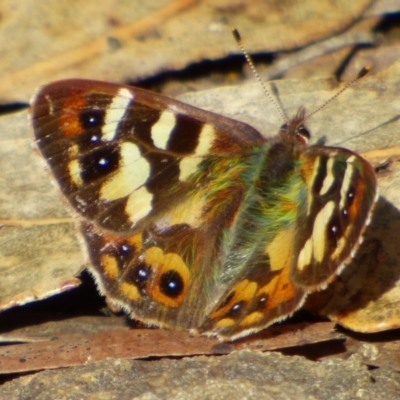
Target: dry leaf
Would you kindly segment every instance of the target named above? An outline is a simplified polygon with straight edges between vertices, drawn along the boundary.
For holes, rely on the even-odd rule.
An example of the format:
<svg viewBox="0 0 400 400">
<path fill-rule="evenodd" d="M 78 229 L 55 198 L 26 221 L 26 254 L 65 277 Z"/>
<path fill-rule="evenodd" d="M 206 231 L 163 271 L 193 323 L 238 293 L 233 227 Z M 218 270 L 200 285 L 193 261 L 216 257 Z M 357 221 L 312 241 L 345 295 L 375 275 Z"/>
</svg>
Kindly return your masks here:
<svg viewBox="0 0 400 400">
<path fill-rule="evenodd" d="M 396 44 L 388 45 L 373 49 L 360 49 L 354 57 L 352 58 L 343 75 L 343 80 L 349 80 L 353 78 L 362 66 L 371 66 L 370 76 L 371 75 L 388 68 L 399 60 L 400 56 L 400 47 L 397 42 Z"/>
<path fill-rule="evenodd" d="M 151 76 L 161 71 L 180 69 L 192 63 L 207 59 L 218 59 L 240 51 L 230 33 L 230 25 L 238 27 L 246 39 L 246 46 L 249 52 L 288 50 L 307 45 L 342 31 L 362 16 L 371 4 L 371 0 L 320 2 L 313 0 L 299 2 L 290 0 L 283 3 L 278 1 L 238 0 L 199 1 L 193 0 L 154 0 L 146 2 L 127 0 L 101 2 L 95 1 L 43 1 L 27 0 L 23 2 L 3 1 L 0 12 L 5 22 L 1 28 L 0 86 L 2 100 L 26 100 L 36 87 L 49 81 L 69 77 L 93 78 L 115 81 L 135 80 Z"/>
<path fill-rule="evenodd" d="M 21 315 L 16 322 L 13 318 L 2 318 L 2 325 L 10 327 L 9 332 L 0 332 L 0 343 L 25 343 L 49 341 L 57 338 L 65 340 L 69 337 L 73 336 L 103 333 L 111 333 L 115 331 L 126 331 L 132 328 L 126 322 L 126 317 L 112 315 L 107 317 L 103 316 L 76 316 L 67 318 L 63 315 L 50 321 L 40 322 L 37 314 L 32 313 L 32 315 Z M 14 328 L 10 328 L 15 325 L 23 327 Z"/>
<path fill-rule="evenodd" d="M 341 95 L 307 121 L 307 125 L 311 132 L 313 143 L 325 138 L 325 144 L 344 147 L 363 153 L 374 150 L 398 146 L 400 142 L 399 130 L 400 100 L 398 94 L 400 90 L 400 63 L 398 62 L 375 76 L 366 76 L 351 86 Z M 200 93 L 190 93 L 183 95 L 180 99 L 196 106 L 249 123 L 266 136 L 272 136 L 276 134 L 283 122 L 279 113 L 263 92 L 259 84 L 255 84 L 227 87 L 204 91 Z M 338 84 L 335 79 L 288 80 L 270 82 L 271 87 L 275 88 L 284 110 L 289 117 L 294 116 L 300 106 L 304 106 L 309 113 L 322 105 L 339 91 L 345 84 Z"/>
<path fill-rule="evenodd" d="M 378 46 L 378 37 L 375 29 L 382 18 L 374 17 L 376 18 L 362 19 L 344 32 L 313 44 L 299 50 L 288 55 L 280 56 L 271 66 L 267 67 L 263 75 L 269 79 L 274 79 L 282 77 L 289 79 L 305 79 L 321 77 L 335 76 L 339 70 L 345 67 L 344 71 L 341 75 L 341 79 L 345 81 L 353 79 L 364 65 L 372 65 L 369 63 L 359 65 L 355 71 L 353 66 L 358 64 L 352 64 L 351 67 L 347 65 L 342 65 L 350 58 L 352 61 L 358 53 L 354 54 L 356 47 L 366 47 L 370 48 Z"/>
<path fill-rule="evenodd" d="M 352 338 L 348 338 L 346 341 L 346 348 L 350 354 L 360 354 L 367 365 L 378 367 L 390 367 L 400 373 L 400 340 L 389 340 L 381 341 L 361 342 Z"/>
<path fill-rule="evenodd" d="M 248 349 L 263 351 L 279 349 L 314 343 L 323 342 L 342 339 L 342 334 L 334 332 L 332 323 L 287 325 L 277 327 L 249 339 L 228 343 L 222 343 L 215 339 L 196 336 L 192 338 L 187 332 L 179 331 L 142 329 L 86 335 L 81 333 L 75 334 L 60 335 L 57 339 L 53 338 L 47 341 L 38 341 L 30 343 L 0 347 L 0 374 L 31 371 L 81 365 L 98 362 L 107 358 L 130 359 L 157 357 L 176 357 L 197 355 L 201 354 L 214 355 L 228 354 L 235 350 Z"/>
<path fill-rule="evenodd" d="M 385 14 L 396 13 L 399 11 L 399 4 L 398 0 L 377 0 L 372 3 L 371 8 L 368 9 L 366 13 L 367 16 L 373 16 Z"/>
<path fill-rule="evenodd" d="M 74 276 L 84 261 L 76 238 L 74 224 L 62 204 L 57 190 L 52 185 L 41 159 L 33 150 L 32 132 L 29 128 L 27 112 L 0 118 L 0 130 L 2 134 L 0 141 L 0 168 L 1 172 L 0 187 L 0 273 L 2 277 L 0 283 L 0 310 L 44 298 L 77 286 L 80 282 Z"/>
</svg>

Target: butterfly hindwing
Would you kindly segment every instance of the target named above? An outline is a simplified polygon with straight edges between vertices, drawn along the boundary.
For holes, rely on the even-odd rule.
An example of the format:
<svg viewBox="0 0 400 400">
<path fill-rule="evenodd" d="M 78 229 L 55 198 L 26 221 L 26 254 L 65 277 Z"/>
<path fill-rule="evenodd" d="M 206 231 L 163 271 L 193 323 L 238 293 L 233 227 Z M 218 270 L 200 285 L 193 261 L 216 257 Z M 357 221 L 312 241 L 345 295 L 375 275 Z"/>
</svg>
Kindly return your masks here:
<svg viewBox="0 0 400 400">
<path fill-rule="evenodd" d="M 266 246 L 263 254 L 258 255 L 256 260 L 246 263 L 239 280 L 220 297 L 216 307 L 209 313 L 207 319 L 201 327 L 199 331 L 209 334 L 216 334 L 220 337 L 227 339 L 238 338 L 260 330 L 293 314 L 304 302 L 306 294 L 303 289 L 294 285 L 290 275 L 292 246 L 289 245 L 294 243 L 293 229 L 289 229 L 278 234 L 271 243 Z"/>
<path fill-rule="evenodd" d="M 193 289 L 193 285 L 196 280 L 196 262 L 188 251 L 183 252 L 178 243 L 183 239 L 188 247 L 193 240 L 194 232 L 189 226 L 176 226 L 163 233 L 155 232 L 150 229 L 128 236 L 120 236 L 113 234 L 104 234 L 97 232 L 93 224 L 82 222 L 81 227 L 81 232 L 88 246 L 89 255 L 92 266 L 90 270 L 93 274 L 101 290 L 112 303 L 127 311 L 135 318 L 146 322 L 147 324 L 164 327 L 192 328 L 197 325 L 202 316 L 200 312 L 195 312 L 197 306 L 193 303 L 189 305 L 190 299 L 202 302 L 201 296 L 188 296 L 188 291 Z"/>
</svg>

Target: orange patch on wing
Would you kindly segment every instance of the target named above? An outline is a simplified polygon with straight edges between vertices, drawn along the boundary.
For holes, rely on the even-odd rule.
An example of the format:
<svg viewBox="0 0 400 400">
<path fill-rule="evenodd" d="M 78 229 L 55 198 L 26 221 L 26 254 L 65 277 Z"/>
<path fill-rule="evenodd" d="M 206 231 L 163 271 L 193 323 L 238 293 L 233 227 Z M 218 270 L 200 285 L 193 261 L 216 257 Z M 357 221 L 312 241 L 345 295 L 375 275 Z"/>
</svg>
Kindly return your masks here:
<svg viewBox="0 0 400 400">
<path fill-rule="evenodd" d="M 87 103 L 86 99 L 81 96 L 76 96 L 68 98 L 64 101 L 62 111 L 59 122 L 65 137 L 68 138 L 82 134 L 82 128 L 78 116 L 80 115 L 80 111 L 86 107 Z"/>
<path fill-rule="evenodd" d="M 304 180 L 307 182 L 310 180 L 314 173 L 316 158 L 316 157 L 308 155 L 306 156 L 302 156 L 301 159 L 302 161 L 301 174 Z"/>
<path fill-rule="evenodd" d="M 256 292 L 258 286 L 256 282 L 252 282 L 246 279 L 240 282 L 234 287 L 230 293 L 234 293 L 234 294 L 229 302 L 221 307 L 218 308 L 212 313 L 211 318 L 214 319 L 222 317 L 230 311 L 233 306 L 237 303 L 241 301 L 248 302 L 253 299 Z"/>
<path fill-rule="evenodd" d="M 199 226 L 204 222 L 202 218 L 204 206 L 205 206 L 205 197 L 204 192 L 199 190 L 188 197 L 184 200 L 175 205 L 172 209 L 167 211 L 163 216 L 162 221 L 171 226 L 185 223 L 186 224 L 190 225 L 190 227 L 195 228 Z"/>
<path fill-rule="evenodd" d="M 280 232 L 273 239 L 268 245 L 265 250 L 265 254 L 269 255 L 270 261 L 270 267 L 272 271 L 278 271 L 282 270 L 290 265 L 292 258 L 292 251 L 295 232 L 295 228 L 293 227 Z"/>
<path fill-rule="evenodd" d="M 149 290 L 154 300 L 168 307 L 179 307 L 184 301 L 188 287 L 190 276 L 190 272 L 185 263 L 179 255 L 175 253 L 164 253 L 162 249 L 158 247 L 152 247 L 146 250 L 144 262 L 148 265 L 150 265 L 155 274 L 155 278 L 153 281 Z M 167 296 L 161 289 L 160 284 L 160 280 L 164 274 L 169 272 L 174 272 L 179 275 L 183 283 L 183 288 L 180 294 L 175 297 Z"/>
<path fill-rule="evenodd" d="M 120 293 L 121 293 L 127 298 L 132 301 L 139 301 L 143 298 L 142 297 L 138 289 L 135 285 L 128 283 L 124 282 L 120 285 L 119 289 Z"/>
<path fill-rule="evenodd" d="M 235 324 L 235 320 L 231 318 L 224 318 L 220 320 L 215 324 L 215 328 L 220 329 L 227 328 L 232 326 Z"/>
<path fill-rule="evenodd" d="M 142 248 L 143 244 L 143 242 L 142 233 L 138 233 L 128 238 L 128 242 L 136 249 L 138 250 Z"/>
<path fill-rule="evenodd" d="M 121 244 L 122 242 L 126 241 L 131 245 L 132 245 L 135 251 L 138 252 L 143 246 L 143 241 L 142 234 L 141 232 L 133 235 L 129 237 L 121 236 L 117 236 L 111 233 L 106 232 L 102 235 L 103 241 L 103 245 L 106 246 L 111 243 L 117 244 Z"/>
<path fill-rule="evenodd" d="M 286 267 L 288 268 L 283 269 L 280 274 L 274 277 L 268 284 L 263 287 L 258 291 L 257 296 L 267 295 L 268 299 L 266 305 L 266 310 L 271 310 L 295 298 L 298 293 L 298 289 L 293 283 L 290 277 L 290 268 Z"/>
<path fill-rule="evenodd" d="M 253 312 L 247 316 L 240 322 L 240 326 L 246 327 L 247 326 L 251 326 L 253 327 L 257 325 L 264 317 L 264 313 L 258 311 L 254 311 L 256 312 Z"/>
<path fill-rule="evenodd" d="M 365 186 L 366 186 L 365 182 L 361 179 L 359 179 L 357 183 L 356 194 L 354 197 L 354 200 L 349 210 L 350 218 L 352 221 L 356 220 L 358 216 L 362 207 L 362 203 L 364 202 L 364 198 L 363 194 L 365 193 Z"/>
<path fill-rule="evenodd" d="M 113 256 L 109 254 L 104 254 L 102 255 L 101 256 L 101 264 L 103 267 L 104 271 L 107 275 L 107 277 L 113 280 L 114 280 L 118 277 L 119 273 L 118 263 L 114 256 Z"/>
</svg>

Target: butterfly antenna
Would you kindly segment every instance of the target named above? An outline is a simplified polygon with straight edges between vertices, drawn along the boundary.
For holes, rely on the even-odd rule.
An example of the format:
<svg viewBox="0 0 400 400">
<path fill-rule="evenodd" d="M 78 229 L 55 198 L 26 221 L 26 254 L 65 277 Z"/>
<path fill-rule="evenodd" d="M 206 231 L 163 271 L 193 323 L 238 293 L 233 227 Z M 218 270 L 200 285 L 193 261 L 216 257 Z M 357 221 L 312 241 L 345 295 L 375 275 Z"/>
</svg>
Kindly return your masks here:
<svg viewBox="0 0 400 400">
<path fill-rule="evenodd" d="M 252 71 L 254 75 L 260 84 L 263 90 L 266 95 L 270 100 L 278 111 L 283 121 L 287 123 L 288 121 L 282 109 L 273 97 L 261 79 L 249 54 L 245 49 L 239 32 L 236 28 L 232 28 L 232 33 L 240 49 Z"/>
<path fill-rule="evenodd" d="M 345 86 L 329 99 L 314 111 L 304 117 L 304 120 L 308 119 L 313 115 L 319 111 L 324 108 L 341 94 L 357 81 L 363 77 L 370 71 L 371 67 L 369 66 L 364 66 L 359 72 L 356 77 L 349 81 Z"/>
</svg>

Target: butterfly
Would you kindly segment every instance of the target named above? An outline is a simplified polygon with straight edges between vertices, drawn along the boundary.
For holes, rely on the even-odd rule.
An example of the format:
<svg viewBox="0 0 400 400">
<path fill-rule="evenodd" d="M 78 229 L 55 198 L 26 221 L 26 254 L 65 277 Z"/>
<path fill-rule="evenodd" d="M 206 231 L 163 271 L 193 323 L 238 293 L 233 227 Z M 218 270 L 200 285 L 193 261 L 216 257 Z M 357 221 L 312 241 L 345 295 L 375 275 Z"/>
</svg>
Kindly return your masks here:
<svg viewBox="0 0 400 400">
<path fill-rule="evenodd" d="M 303 108 L 271 138 L 264 138 L 259 131 L 244 123 L 138 88 L 97 81 L 73 79 L 50 83 L 39 90 L 32 100 L 31 113 L 36 144 L 78 221 L 80 235 L 86 249 L 89 269 L 109 303 L 123 309 L 134 318 L 150 326 L 185 329 L 225 340 L 232 340 L 258 331 L 291 315 L 302 306 L 308 294 L 325 287 L 338 275 L 354 254 L 370 217 L 377 194 L 376 178 L 372 166 L 358 154 L 344 148 L 307 145 L 311 135 L 305 126 L 305 112 Z"/>
</svg>

